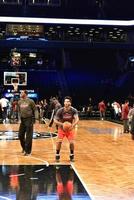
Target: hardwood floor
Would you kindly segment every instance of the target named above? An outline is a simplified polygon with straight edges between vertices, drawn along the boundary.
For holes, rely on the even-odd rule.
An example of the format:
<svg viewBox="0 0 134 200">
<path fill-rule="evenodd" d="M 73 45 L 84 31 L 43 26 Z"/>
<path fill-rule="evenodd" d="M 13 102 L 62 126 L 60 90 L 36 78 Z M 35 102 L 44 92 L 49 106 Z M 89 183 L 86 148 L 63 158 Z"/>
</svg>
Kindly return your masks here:
<svg viewBox="0 0 134 200">
<path fill-rule="evenodd" d="M 84 183 L 89 192 L 94 200 L 134 200 L 134 142 L 131 138 L 131 134 L 122 134 L 122 125 L 106 121 L 85 120 L 81 120 L 78 125 L 76 136 L 75 151 L 75 161 L 72 165 L 76 172 Z M 28 157 L 22 156 L 20 145 L 18 140 L 0 140 L 0 164 L 15 165 L 23 164 L 28 165 L 33 164 L 31 165 L 50 164 L 54 164 L 56 138 L 48 138 L 46 139 L 37 139 L 33 140 L 33 147 L 32 156 Z M 69 164 L 69 153 L 68 142 L 66 138 L 62 146 L 61 155 L 61 164 Z M 18 131 L 19 124 L 0 124 L 0 131 Z M 46 125 L 36 123 L 34 126 L 34 130 L 37 132 L 47 132 L 48 130 Z"/>
</svg>

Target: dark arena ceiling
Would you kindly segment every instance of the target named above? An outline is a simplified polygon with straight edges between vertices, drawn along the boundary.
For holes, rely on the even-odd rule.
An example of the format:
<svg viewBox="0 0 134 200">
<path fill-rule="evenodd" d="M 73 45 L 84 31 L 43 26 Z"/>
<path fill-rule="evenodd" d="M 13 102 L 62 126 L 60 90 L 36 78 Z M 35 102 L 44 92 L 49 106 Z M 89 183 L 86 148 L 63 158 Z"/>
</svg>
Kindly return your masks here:
<svg viewBox="0 0 134 200">
<path fill-rule="evenodd" d="M 3 16 L 17 16 L 38 17 L 49 17 L 66 18 L 97 19 L 108 19 L 113 20 L 111 19 L 124 20 L 133 20 L 134 18 L 134 14 L 133 10 L 134 6 L 134 1 L 132 0 L 83 0 L 85 1 L 77 0 L 0 0 L 0 15 Z"/>
<path fill-rule="evenodd" d="M 0 49 L 4 47 L 7 48 L 15 48 L 13 47 L 26 48 L 28 47 L 33 48 L 41 48 L 54 47 L 59 48 L 64 47 L 68 48 L 72 47 L 79 48 L 91 48 L 96 47 L 97 44 L 99 48 L 106 47 L 110 48 L 114 45 L 123 48 L 133 48 L 134 40 L 133 31 L 134 21 L 133 23 L 134 15 L 133 9 L 134 5 L 134 1 L 130 0 L 125 1 L 121 0 L 83 0 L 85 1 L 77 0 L 0 0 Z M 91 23 L 86 24 L 72 23 L 64 24 L 66 23 L 59 23 L 58 19 L 59 20 L 67 20 L 75 21 L 76 18 L 78 22 L 79 20 L 87 21 L 108 21 L 108 23 L 112 23 L 112 20 L 118 20 L 118 25 L 115 23 L 111 25 Z M 54 21 L 51 23 L 46 22 L 40 23 L 40 19 L 50 19 Z M 19 21 L 15 21 L 9 20 L 15 17 L 16 20 L 18 16 Z M 2 17 L 8 18 L 8 20 L 3 20 L 2 22 Z M 39 21 L 35 23 L 35 17 Z M 23 22 L 19 19 L 26 19 Z M 121 21 L 126 23 L 122 25 Z M 33 21 L 28 21 L 30 19 Z"/>
</svg>

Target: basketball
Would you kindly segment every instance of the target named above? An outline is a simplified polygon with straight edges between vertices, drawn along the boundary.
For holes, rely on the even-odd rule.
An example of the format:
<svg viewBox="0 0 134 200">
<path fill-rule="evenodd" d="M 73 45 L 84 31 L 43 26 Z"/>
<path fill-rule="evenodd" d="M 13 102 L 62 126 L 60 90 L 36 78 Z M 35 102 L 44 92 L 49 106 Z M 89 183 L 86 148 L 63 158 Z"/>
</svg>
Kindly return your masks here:
<svg viewBox="0 0 134 200">
<path fill-rule="evenodd" d="M 63 129 L 65 132 L 69 130 L 71 128 L 72 124 L 69 122 L 67 121 L 63 123 Z"/>
</svg>

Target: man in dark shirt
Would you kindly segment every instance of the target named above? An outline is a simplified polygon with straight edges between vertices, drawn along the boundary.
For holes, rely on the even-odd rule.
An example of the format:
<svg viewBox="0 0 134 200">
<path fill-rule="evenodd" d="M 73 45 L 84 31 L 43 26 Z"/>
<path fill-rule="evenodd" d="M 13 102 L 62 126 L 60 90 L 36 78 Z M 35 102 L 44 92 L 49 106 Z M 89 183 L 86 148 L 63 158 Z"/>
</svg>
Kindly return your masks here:
<svg viewBox="0 0 134 200">
<path fill-rule="evenodd" d="M 71 97 L 67 96 L 64 99 L 64 107 L 61 107 L 56 113 L 54 118 L 54 122 L 58 125 L 58 136 L 56 150 L 56 161 L 58 162 L 60 159 L 60 152 L 62 141 L 64 138 L 65 136 L 68 140 L 70 145 L 70 161 L 74 161 L 74 136 L 75 134 L 74 129 L 79 120 L 78 113 L 78 112 L 75 108 L 71 106 L 72 101 Z M 68 131 L 65 131 L 63 128 L 63 126 L 64 122 L 70 122 L 71 124 L 71 126 Z"/>
<path fill-rule="evenodd" d="M 49 125 L 47 126 L 52 127 L 54 120 L 54 116 L 58 109 L 62 107 L 59 101 L 57 100 L 59 99 L 53 98 L 51 104 L 53 105 L 51 105 L 53 109 L 52 108 L 52 112 L 49 124 Z M 58 127 L 56 124 L 56 129 L 58 129 Z"/>
<path fill-rule="evenodd" d="M 22 152 L 23 152 L 25 156 L 27 156 L 31 154 L 32 147 L 33 129 L 33 125 L 34 119 L 33 121 L 35 114 L 35 104 L 33 100 L 28 98 L 27 96 L 28 94 L 26 90 L 23 90 L 20 95 L 20 100 L 18 102 L 18 106 L 20 114 L 21 121 L 19 129 L 19 135 L 20 143 L 22 148 Z"/>
</svg>

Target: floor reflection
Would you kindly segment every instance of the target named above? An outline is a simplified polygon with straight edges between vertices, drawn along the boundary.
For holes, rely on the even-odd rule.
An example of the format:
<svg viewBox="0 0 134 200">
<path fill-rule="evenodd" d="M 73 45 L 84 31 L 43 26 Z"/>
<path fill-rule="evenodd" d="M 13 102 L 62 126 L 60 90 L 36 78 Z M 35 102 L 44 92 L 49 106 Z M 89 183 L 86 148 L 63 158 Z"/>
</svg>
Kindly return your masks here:
<svg viewBox="0 0 134 200">
<path fill-rule="evenodd" d="M 39 165 L 34 166 L 30 165 L 24 165 L 26 166 L 21 165 L 17 166 L 18 165 L 12 166 L 3 165 L 1 166 L 0 167 L 0 199 L 15 200 L 50 200 L 91 200 L 79 179 L 74 171 L 71 166 L 67 165 L 68 166 L 62 165 L 63 166 L 58 165 L 56 166 L 52 165 L 48 167 L 47 166 Z"/>
</svg>

